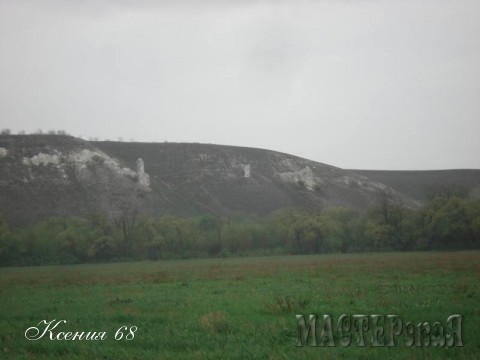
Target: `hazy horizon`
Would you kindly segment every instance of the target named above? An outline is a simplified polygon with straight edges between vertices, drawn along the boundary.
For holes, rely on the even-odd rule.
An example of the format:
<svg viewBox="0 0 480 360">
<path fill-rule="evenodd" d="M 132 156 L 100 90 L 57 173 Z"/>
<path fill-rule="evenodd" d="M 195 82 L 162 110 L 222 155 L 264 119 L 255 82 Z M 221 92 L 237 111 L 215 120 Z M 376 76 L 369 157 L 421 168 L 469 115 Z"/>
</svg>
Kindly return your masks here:
<svg viewBox="0 0 480 360">
<path fill-rule="evenodd" d="M 192 1 L 112 1 L 3 0 L 0 6 L 0 128 L 10 128 L 12 132 L 61 129 L 74 136 L 125 141 L 205 143 L 262 148 L 286 153 L 346 169 L 403 170 L 480 169 L 480 34 L 480 2 L 472 0 L 362 1 L 229 1 L 205 0 L 201 5 Z"/>
</svg>

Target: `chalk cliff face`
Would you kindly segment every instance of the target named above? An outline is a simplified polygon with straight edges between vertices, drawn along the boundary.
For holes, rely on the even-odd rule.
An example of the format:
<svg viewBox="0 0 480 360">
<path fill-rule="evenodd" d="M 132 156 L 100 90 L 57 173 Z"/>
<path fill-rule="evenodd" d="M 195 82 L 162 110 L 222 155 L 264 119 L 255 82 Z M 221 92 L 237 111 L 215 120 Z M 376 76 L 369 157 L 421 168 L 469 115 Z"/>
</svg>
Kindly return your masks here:
<svg viewBox="0 0 480 360">
<path fill-rule="evenodd" d="M 267 214 L 277 209 L 288 206 L 311 209 L 318 209 L 330 206 L 365 208 L 371 205 L 379 191 L 388 189 L 386 186 L 350 171 L 277 152 L 259 149 L 203 144 L 90 142 L 68 136 L 50 135 L 1 135 L 0 140 L 0 210 L 10 223 L 17 224 L 29 223 L 48 216 L 83 215 L 99 212 L 114 216 L 127 212 L 149 213 L 155 215 L 173 214 L 182 215 L 193 215 L 207 212 L 226 215 L 235 212 Z M 392 193 L 410 206 L 416 206 L 416 202 L 393 191 Z"/>
</svg>

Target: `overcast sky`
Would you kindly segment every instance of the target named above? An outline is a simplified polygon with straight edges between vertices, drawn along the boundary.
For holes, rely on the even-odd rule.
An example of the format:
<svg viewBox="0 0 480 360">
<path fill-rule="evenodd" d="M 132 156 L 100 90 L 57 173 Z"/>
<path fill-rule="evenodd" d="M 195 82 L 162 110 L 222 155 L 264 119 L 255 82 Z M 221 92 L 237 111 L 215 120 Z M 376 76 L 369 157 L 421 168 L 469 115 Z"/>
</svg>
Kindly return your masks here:
<svg viewBox="0 0 480 360">
<path fill-rule="evenodd" d="M 159 142 L 197 142 L 259 147 L 285 152 L 344 168 L 373 169 L 421 169 L 480 168 L 480 0 L 322 0 L 318 1 L 180 0 L 135 1 L 131 0 L 29 0 L 0 0 L 0 127 L 26 131 L 63 129 L 75 136 Z"/>
</svg>

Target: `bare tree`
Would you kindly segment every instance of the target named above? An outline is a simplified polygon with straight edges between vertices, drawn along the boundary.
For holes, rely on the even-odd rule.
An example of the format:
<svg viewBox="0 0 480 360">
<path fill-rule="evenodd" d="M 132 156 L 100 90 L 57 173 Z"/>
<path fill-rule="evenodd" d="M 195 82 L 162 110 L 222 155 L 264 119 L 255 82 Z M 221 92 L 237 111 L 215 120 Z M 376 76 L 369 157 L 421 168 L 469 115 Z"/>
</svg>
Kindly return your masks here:
<svg viewBox="0 0 480 360">
<path fill-rule="evenodd" d="M 377 195 L 377 203 L 376 210 L 381 219 L 382 226 L 392 245 L 403 250 L 409 250 L 413 245 L 413 239 L 405 231 L 405 220 L 408 214 L 408 209 L 399 195 L 388 189 L 381 189 Z"/>
<path fill-rule="evenodd" d="M 129 209 L 124 209 L 118 216 L 113 219 L 117 227 L 121 229 L 124 239 L 126 243 L 130 243 L 133 238 L 133 235 L 136 228 L 137 222 L 138 208 L 133 208 Z"/>
<path fill-rule="evenodd" d="M 376 204 L 375 208 L 377 212 L 381 217 L 385 225 L 394 225 L 398 222 L 401 221 L 406 208 L 404 203 L 399 195 L 394 193 L 391 189 L 386 188 L 378 190 L 376 197 Z"/>
</svg>

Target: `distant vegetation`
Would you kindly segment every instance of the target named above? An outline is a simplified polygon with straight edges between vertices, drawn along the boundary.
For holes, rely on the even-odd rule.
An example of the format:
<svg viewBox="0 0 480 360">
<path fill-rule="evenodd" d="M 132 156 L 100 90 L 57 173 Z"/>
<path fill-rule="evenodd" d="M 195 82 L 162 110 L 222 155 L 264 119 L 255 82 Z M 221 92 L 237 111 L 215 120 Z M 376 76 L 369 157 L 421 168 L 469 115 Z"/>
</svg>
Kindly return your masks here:
<svg viewBox="0 0 480 360">
<path fill-rule="evenodd" d="M 265 218 L 246 216 L 218 217 L 211 215 L 186 218 L 167 216 L 156 218 L 139 215 L 133 212 L 111 219 L 101 214 L 96 214 L 87 218 L 73 217 L 51 217 L 32 226 L 23 228 L 10 228 L 6 222 L 0 218 L 0 265 L 5 266 L 120 261 L 125 260 L 191 258 L 200 257 L 221 257 L 247 255 L 333 253 L 389 251 L 480 249 L 480 199 L 471 200 L 463 192 L 443 190 L 437 194 L 430 194 L 428 202 L 419 210 L 408 209 L 385 193 L 379 194 L 376 207 L 365 213 L 345 208 L 331 208 L 310 212 L 287 208 L 278 210 Z"/>
<path fill-rule="evenodd" d="M 70 135 L 64 130 L 49 130 L 45 132 L 41 129 L 37 129 L 36 131 L 30 133 L 38 135 L 40 134 L 57 135 Z M 0 135 L 11 135 L 12 133 L 10 129 L 8 128 L 2 128 L 4 129 L 0 130 Z M 25 130 L 19 130 L 18 133 L 20 135 L 24 135 L 26 134 Z"/>
</svg>

